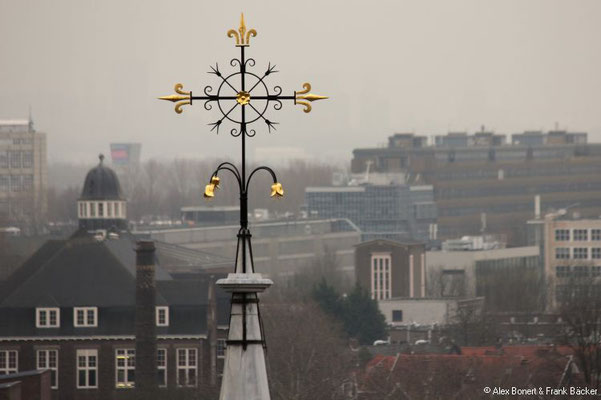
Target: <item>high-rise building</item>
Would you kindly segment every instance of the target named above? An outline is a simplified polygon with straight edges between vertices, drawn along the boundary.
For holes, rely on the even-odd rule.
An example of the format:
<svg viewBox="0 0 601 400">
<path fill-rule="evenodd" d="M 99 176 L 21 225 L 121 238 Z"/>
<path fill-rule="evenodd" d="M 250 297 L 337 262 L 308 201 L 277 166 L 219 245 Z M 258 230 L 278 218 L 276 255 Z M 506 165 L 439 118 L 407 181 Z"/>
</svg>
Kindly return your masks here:
<svg viewBox="0 0 601 400">
<path fill-rule="evenodd" d="M 392 135 L 386 148 L 363 148 L 354 150 L 350 171 L 355 174 L 372 173 L 396 173 L 403 176 L 408 185 L 432 185 L 438 214 L 438 235 L 441 240 L 469 235 L 492 233 L 506 235 L 508 245 L 523 245 L 526 241 L 525 221 L 533 217 L 535 195 L 540 194 L 543 209 L 559 209 L 578 202 L 583 218 L 601 215 L 601 143 L 587 143 L 587 134 L 563 131 L 539 132 L 529 132 L 514 134 L 511 141 L 506 141 L 505 136 L 484 131 L 471 135 L 464 133 L 451 133 L 445 136 L 437 136 L 431 145 L 427 145 L 425 137 L 402 134 Z"/>
<path fill-rule="evenodd" d="M 0 120 L 0 225 L 12 225 L 27 230 L 35 230 L 43 223 L 47 208 L 46 190 L 47 186 L 47 163 L 46 134 L 34 131 L 32 119 L 27 120 Z"/>
</svg>

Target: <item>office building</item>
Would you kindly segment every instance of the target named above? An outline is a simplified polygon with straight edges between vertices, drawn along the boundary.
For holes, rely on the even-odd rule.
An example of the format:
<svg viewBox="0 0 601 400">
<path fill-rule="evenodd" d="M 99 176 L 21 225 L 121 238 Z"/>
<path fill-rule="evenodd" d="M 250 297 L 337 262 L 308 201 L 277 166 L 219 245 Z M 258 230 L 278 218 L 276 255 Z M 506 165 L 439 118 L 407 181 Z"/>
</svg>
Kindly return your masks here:
<svg viewBox="0 0 601 400">
<path fill-rule="evenodd" d="M 434 143 L 428 146 L 425 137 L 411 134 L 395 134 L 389 140 L 388 147 L 354 149 L 351 170 L 354 174 L 374 173 L 400 174 L 408 185 L 432 185 L 437 209 L 438 237 L 442 240 L 486 233 L 506 235 L 508 246 L 523 246 L 526 242 L 525 222 L 533 217 L 533 198 L 540 193 L 543 211 L 550 208 L 558 209 L 574 203 L 580 203 L 582 217 L 601 216 L 601 144 L 587 143 L 587 134 L 563 131 L 539 132 L 527 132 L 513 135 L 510 145 L 504 135 L 483 131 L 472 135 L 465 133 L 454 133 L 435 137 Z"/>
<path fill-rule="evenodd" d="M 545 281 L 545 287 L 547 295 L 547 311 L 551 312 L 556 311 L 562 301 L 572 295 L 577 286 L 583 283 L 587 284 L 601 277 L 601 218 L 580 218 L 580 211 L 572 211 L 563 209 L 556 212 L 547 214 L 541 218 L 528 221 L 531 241 L 540 248 L 542 258 L 544 265 Z"/>
<path fill-rule="evenodd" d="M 47 161 L 46 134 L 34 130 L 32 119 L 27 120 L 0 120 L 0 226 L 14 226 L 20 228 L 26 233 L 39 230 L 44 223 L 47 209 L 47 200 L 46 196 L 47 184 Z"/>
<path fill-rule="evenodd" d="M 362 241 L 367 241 L 375 239 L 405 240 L 414 239 L 428 242 L 436 239 L 436 228 L 437 210 L 431 185 L 409 185 L 396 183 L 384 185 L 365 184 L 360 186 L 309 187 L 304 191 L 308 216 L 322 218 L 347 218 L 357 225 L 361 232 Z"/>
</svg>

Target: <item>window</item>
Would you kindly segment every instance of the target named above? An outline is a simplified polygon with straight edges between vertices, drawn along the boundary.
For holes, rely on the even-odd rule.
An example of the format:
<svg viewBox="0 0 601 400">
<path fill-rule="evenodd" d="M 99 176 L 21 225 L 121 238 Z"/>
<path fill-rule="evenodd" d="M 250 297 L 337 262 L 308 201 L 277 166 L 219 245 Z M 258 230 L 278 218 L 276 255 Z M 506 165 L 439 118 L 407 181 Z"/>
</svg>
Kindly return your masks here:
<svg viewBox="0 0 601 400">
<path fill-rule="evenodd" d="M 588 230 L 586 229 L 574 229 L 573 233 L 574 239 L 574 241 L 587 241 L 588 239 Z"/>
<path fill-rule="evenodd" d="M 74 307 L 74 327 L 97 327 L 97 307 Z"/>
<path fill-rule="evenodd" d="M 0 192 L 7 192 L 9 189 L 9 176 L 3 175 L 1 176 L 0 177 Z"/>
<path fill-rule="evenodd" d="M 227 343 L 226 339 L 217 339 L 217 347 L 216 354 L 217 352 L 217 357 L 222 358 L 224 358 L 227 345 Z"/>
<path fill-rule="evenodd" d="M 36 328 L 53 328 L 60 327 L 60 308 L 36 308 Z"/>
<path fill-rule="evenodd" d="M 37 350 L 37 369 L 49 369 L 51 372 L 51 389 L 58 389 L 58 350 L 50 349 L 52 350 Z"/>
<path fill-rule="evenodd" d="M 135 349 L 116 349 L 116 388 L 133 388 L 135 384 Z"/>
<path fill-rule="evenodd" d="M 569 241 L 570 239 L 570 230 L 568 229 L 556 229 L 555 232 L 555 240 L 558 241 Z"/>
<path fill-rule="evenodd" d="M 20 175 L 12 175 L 10 176 L 10 180 L 11 190 L 14 192 L 19 192 L 23 190 L 23 185 L 22 176 Z"/>
<path fill-rule="evenodd" d="M 23 168 L 31 168 L 33 165 L 33 152 L 29 151 L 25 151 L 22 155 L 22 164 Z"/>
<path fill-rule="evenodd" d="M 114 213 L 115 217 L 119 217 L 120 215 L 119 204 L 120 203 L 116 202 L 114 204 Z"/>
<path fill-rule="evenodd" d="M 556 248 L 556 259 L 569 259 L 570 257 L 570 248 Z"/>
<path fill-rule="evenodd" d="M 33 175 L 23 175 L 22 180 L 23 184 L 22 182 L 23 189 L 27 191 L 33 189 Z"/>
<path fill-rule="evenodd" d="M 371 259 L 371 290 L 372 298 L 378 300 L 387 299 L 391 298 L 391 257 L 389 253 L 387 254 L 372 254 Z"/>
<path fill-rule="evenodd" d="M 588 266 L 575 266 L 573 272 L 573 276 L 576 277 L 580 278 L 584 277 L 588 277 L 589 273 L 589 270 Z"/>
<path fill-rule="evenodd" d="M 556 277 L 560 278 L 567 277 L 569 276 L 570 272 L 570 267 L 568 266 L 557 266 L 556 269 Z"/>
<path fill-rule="evenodd" d="M 570 230 L 568 229 L 556 229 L 555 232 L 555 241 L 569 241 L 570 239 Z"/>
<path fill-rule="evenodd" d="M 89 204 L 90 214 L 91 217 L 95 217 L 96 215 L 96 204 L 94 202 L 90 202 Z"/>
<path fill-rule="evenodd" d="M 99 217 L 103 217 L 104 215 L 104 204 L 103 202 L 99 202 L 98 205 L 98 215 Z"/>
<path fill-rule="evenodd" d="M 592 248 L 591 251 L 591 255 L 592 259 L 601 259 L 601 248 Z"/>
<path fill-rule="evenodd" d="M 587 259 L 588 257 L 588 248 L 574 248 L 573 251 L 573 258 L 576 259 Z"/>
<path fill-rule="evenodd" d="M 8 160 L 8 151 L 0 151 L 0 168 L 8 168 L 9 165 Z"/>
<path fill-rule="evenodd" d="M 159 348 L 157 351 L 157 358 L 158 380 L 158 387 L 167 387 L 167 350 L 163 348 Z"/>
<path fill-rule="evenodd" d="M 11 151 L 9 152 L 10 160 L 10 167 L 13 168 L 21 168 L 21 152 L 17 151 Z"/>
<path fill-rule="evenodd" d="M 392 313 L 392 321 L 395 322 L 402 322 L 403 320 L 403 311 L 401 310 L 393 310 Z"/>
<path fill-rule="evenodd" d="M 177 350 L 177 385 L 179 386 L 196 387 L 197 367 L 197 349 L 191 348 L 181 348 Z"/>
<path fill-rule="evenodd" d="M 591 232 L 591 240 L 596 241 L 597 241 L 601 240 L 601 229 L 592 229 Z"/>
<path fill-rule="evenodd" d="M 18 371 L 18 352 L 15 350 L 0 350 L 0 375 L 6 374 L 17 373 Z"/>
<path fill-rule="evenodd" d="M 112 202 L 108 202 L 107 205 L 107 215 L 108 217 L 112 217 L 113 204 Z"/>
<path fill-rule="evenodd" d="M 98 367 L 97 363 L 98 357 L 98 353 L 96 349 L 81 350 L 77 350 L 77 388 L 98 388 L 97 379 L 97 371 Z"/>
<path fill-rule="evenodd" d="M 601 266 L 592 266 L 592 275 L 593 277 L 600 276 L 601 274 Z"/>
<path fill-rule="evenodd" d="M 156 326 L 169 326 L 169 307 L 167 306 L 157 306 L 156 309 Z"/>
</svg>

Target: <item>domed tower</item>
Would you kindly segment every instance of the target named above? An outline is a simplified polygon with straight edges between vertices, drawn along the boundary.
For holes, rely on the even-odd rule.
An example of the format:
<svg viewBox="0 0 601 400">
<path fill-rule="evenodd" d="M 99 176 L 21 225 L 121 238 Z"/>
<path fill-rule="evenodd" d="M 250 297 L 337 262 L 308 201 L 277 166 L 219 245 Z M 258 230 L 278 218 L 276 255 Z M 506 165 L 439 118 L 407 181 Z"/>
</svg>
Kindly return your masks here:
<svg viewBox="0 0 601 400">
<path fill-rule="evenodd" d="M 100 153 L 99 157 L 100 163 L 87 173 L 81 195 L 78 201 L 78 210 L 79 228 L 88 231 L 101 230 L 115 230 L 119 231 L 127 229 L 127 217 L 126 200 L 122 194 L 118 178 L 115 172 L 111 169 L 103 165 L 104 156 Z"/>
</svg>

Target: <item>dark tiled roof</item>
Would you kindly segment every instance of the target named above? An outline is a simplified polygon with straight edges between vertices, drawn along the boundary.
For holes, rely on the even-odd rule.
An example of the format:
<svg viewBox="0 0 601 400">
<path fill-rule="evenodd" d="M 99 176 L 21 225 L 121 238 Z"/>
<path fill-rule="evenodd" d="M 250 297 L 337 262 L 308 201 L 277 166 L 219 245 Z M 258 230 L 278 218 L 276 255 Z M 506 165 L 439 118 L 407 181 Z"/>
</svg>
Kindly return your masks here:
<svg viewBox="0 0 601 400">
<path fill-rule="evenodd" d="M 126 235 L 117 240 L 96 241 L 90 236 L 76 235 L 67 240 L 49 241 L 43 246 L 20 268 L 10 277 L 0 294 L 0 336 L 88 336 L 133 335 L 135 331 L 135 255 L 133 237 Z M 225 275 L 215 274 L 199 274 L 193 279 L 173 279 L 160 265 L 156 265 L 156 304 L 170 306 L 170 327 L 157 327 L 157 334 L 205 334 L 209 285 Z M 60 307 L 60 328 L 35 328 L 35 307 Z M 77 306 L 89 306 L 98 307 L 98 327 L 73 327 L 73 309 Z M 227 324 L 229 316 L 229 295 L 216 287 L 218 325 Z"/>
<path fill-rule="evenodd" d="M 91 240 L 73 239 L 66 242 L 62 248 L 47 260 L 39 260 L 40 264 L 27 279 L 2 301 L 1 305 L 11 307 L 36 307 L 43 297 L 50 296 L 56 300 L 60 305 L 65 307 L 93 305 L 99 307 L 107 306 L 134 305 L 134 291 L 135 279 L 127 269 L 122 265 L 102 242 L 98 243 Z"/>
</svg>

